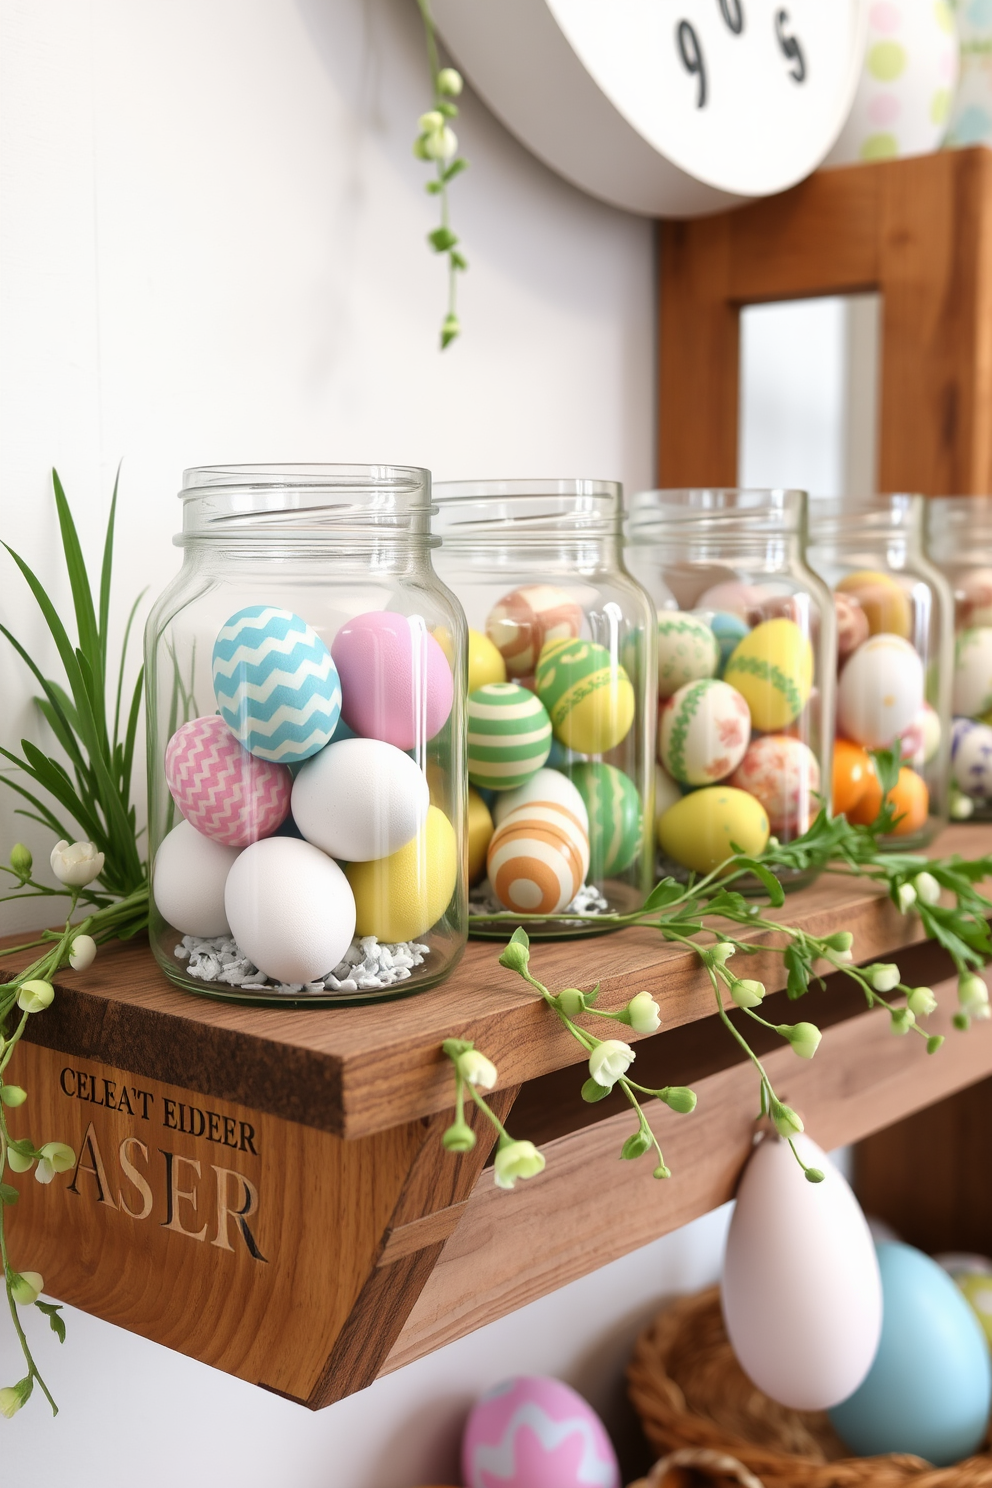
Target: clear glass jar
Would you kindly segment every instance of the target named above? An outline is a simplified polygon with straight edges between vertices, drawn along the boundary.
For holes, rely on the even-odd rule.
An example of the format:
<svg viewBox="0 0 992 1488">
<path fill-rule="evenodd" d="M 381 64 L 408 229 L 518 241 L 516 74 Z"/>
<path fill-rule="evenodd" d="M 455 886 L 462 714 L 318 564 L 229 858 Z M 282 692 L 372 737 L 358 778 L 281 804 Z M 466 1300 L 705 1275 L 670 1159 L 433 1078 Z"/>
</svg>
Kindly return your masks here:
<svg viewBox="0 0 992 1488">
<path fill-rule="evenodd" d="M 928 555 L 949 581 L 953 595 L 955 643 L 951 707 L 951 785 L 950 816 L 956 820 L 992 820 L 992 495 L 931 498 L 926 502 Z"/>
<path fill-rule="evenodd" d="M 451 971 L 466 941 L 464 718 L 464 614 L 432 567 L 430 475 L 423 469 L 386 466 L 291 465 L 194 468 L 183 475 L 182 569 L 157 602 L 146 628 L 150 853 L 153 867 L 151 941 L 158 964 L 187 991 L 240 1000 L 312 1003 L 362 1002 L 406 994 L 434 984 Z"/>
<path fill-rule="evenodd" d="M 811 501 L 809 561 L 835 592 L 838 644 L 837 739 L 834 755 L 833 798 L 835 811 L 865 825 L 874 819 L 882 805 L 882 792 L 869 751 L 899 747 L 903 763 L 891 797 L 900 817 L 884 844 L 900 850 L 927 843 L 946 822 L 948 802 L 949 712 L 953 663 L 951 594 L 946 580 L 923 553 L 924 499 L 916 495 L 893 494 L 862 498 L 818 499 Z"/>
<path fill-rule="evenodd" d="M 470 933 L 503 938 L 522 922 L 533 935 L 560 935 L 596 931 L 598 914 L 638 909 L 653 882 L 651 843 L 655 709 L 654 612 L 649 598 L 625 569 L 621 552 L 622 490 L 616 483 L 587 480 L 445 482 L 436 486 L 439 572 L 461 600 L 469 619 L 468 721 Z"/>
<path fill-rule="evenodd" d="M 805 563 L 806 496 L 794 490 L 685 489 L 644 491 L 633 497 L 627 529 L 629 567 L 650 591 L 658 610 L 659 727 L 656 802 L 659 873 L 711 872 L 737 847 L 756 855 L 773 835 L 785 843 L 805 832 L 829 794 L 834 708 L 834 616 L 829 591 Z M 808 881 L 808 875 L 785 873 L 782 881 L 792 887 Z"/>
</svg>

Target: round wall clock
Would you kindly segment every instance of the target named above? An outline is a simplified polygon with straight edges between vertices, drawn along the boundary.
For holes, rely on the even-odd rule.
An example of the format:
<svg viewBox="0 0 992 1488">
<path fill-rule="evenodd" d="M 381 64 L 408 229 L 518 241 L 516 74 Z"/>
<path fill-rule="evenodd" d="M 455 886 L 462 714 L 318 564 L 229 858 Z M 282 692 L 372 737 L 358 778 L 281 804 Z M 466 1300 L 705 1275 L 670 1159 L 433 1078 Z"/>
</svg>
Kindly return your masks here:
<svg viewBox="0 0 992 1488">
<path fill-rule="evenodd" d="M 433 9 L 442 37 L 477 91 L 508 128 L 545 163 L 582 189 L 619 207 L 653 216 L 692 217 L 786 189 L 810 173 L 828 153 L 848 115 L 862 67 L 869 0 L 434 0 Z"/>
</svg>

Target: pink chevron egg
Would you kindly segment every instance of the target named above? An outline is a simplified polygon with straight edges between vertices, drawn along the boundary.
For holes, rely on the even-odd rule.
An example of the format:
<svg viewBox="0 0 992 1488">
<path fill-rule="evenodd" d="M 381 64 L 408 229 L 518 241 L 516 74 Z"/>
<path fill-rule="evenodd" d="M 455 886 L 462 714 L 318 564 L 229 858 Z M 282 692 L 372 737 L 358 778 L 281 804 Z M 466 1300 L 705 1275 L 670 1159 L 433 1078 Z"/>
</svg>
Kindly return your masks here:
<svg viewBox="0 0 992 1488">
<path fill-rule="evenodd" d="M 614 1449 L 599 1418 L 577 1392 L 557 1379 L 537 1376 L 507 1379 L 482 1396 L 469 1415 L 462 1443 L 462 1465 L 465 1488 L 620 1488 L 620 1473 Z"/>
<path fill-rule="evenodd" d="M 169 790 L 187 821 L 204 835 L 225 846 L 241 848 L 274 833 L 290 813 L 292 776 L 287 766 L 264 760 L 246 752 L 219 714 L 193 719 L 178 728 L 166 747 L 165 768 Z"/>
</svg>

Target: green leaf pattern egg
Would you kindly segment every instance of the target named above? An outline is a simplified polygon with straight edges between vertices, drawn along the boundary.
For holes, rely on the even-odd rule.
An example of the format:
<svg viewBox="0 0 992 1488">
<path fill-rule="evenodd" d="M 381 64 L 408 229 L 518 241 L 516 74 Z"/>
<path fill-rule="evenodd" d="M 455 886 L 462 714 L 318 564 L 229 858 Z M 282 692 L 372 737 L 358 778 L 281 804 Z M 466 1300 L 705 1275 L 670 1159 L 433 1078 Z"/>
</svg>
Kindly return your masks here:
<svg viewBox="0 0 992 1488">
<path fill-rule="evenodd" d="M 634 690 L 626 671 L 603 645 L 582 639 L 549 641 L 542 649 L 535 680 L 537 694 L 549 713 L 555 736 L 566 746 L 584 754 L 607 753 L 625 738 L 633 722 L 635 710 Z"/>
<path fill-rule="evenodd" d="M 609 877 L 623 872 L 637 857 L 641 842 L 642 824 L 641 802 L 633 781 L 624 773 L 610 764 L 591 762 L 572 767 L 570 777 L 580 794 L 587 810 L 589 822 L 590 870 L 593 880 Z"/>
<path fill-rule="evenodd" d="M 703 619 L 689 613 L 677 611 L 662 611 L 658 618 L 658 664 L 659 698 L 667 698 L 687 682 L 716 676 L 721 660 L 720 644 L 712 629 Z"/>
</svg>

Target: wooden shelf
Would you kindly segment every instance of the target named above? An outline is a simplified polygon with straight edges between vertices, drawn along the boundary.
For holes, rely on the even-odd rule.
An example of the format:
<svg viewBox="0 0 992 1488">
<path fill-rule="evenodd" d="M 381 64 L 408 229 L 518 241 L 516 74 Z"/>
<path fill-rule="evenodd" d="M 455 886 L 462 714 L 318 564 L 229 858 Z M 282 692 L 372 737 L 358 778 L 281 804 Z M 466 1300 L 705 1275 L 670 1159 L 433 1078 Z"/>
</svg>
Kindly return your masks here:
<svg viewBox="0 0 992 1488">
<path fill-rule="evenodd" d="M 103 953 L 88 973 L 60 976 L 55 1007 L 32 1023 L 13 1070 L 32 1098 L 11 1120 L 16 1130 L 70 1141 L 80 1155 L 80 1169 L 47 1187 L 23 1181 L 11 1225 L 14 1260 L 40 1270 L 55 1296 L 315 1409 L 676 1227 L 730 1198 L 753 1138 L 757 1091 L 753 1072 L 716 1017 L 710 987 L 694 956 L 643 930 L 534 947 L 534 967 L 552 986 L 603 979 L 602 1007 L 619 1008 L 637 989 L 650 989 L 662 1005 L 663 1031 L 637 1042 L 642 1083 L 692 1083 L 700 1098 L 693 1116 L 650 1112 L 674 1177 L 655 1183 L 648 1164 L 616 1160 L 631 1120 L 617 1095 L 591 1107 L 580 1101 L 581 1053 L 520 979 L 497 967 L 498 946 L 474 943 L 447 984 L 407 1000 L 363 1008 L 263 1009 L 201 1000 L 170 985 L 141 945 Z M 926 1058 L 922 1040 L 893 1038 L 883 1017 L 867 1013 L 845 977 L 833 977 L 802 1006 L 826 1031 L 815 1061 L 799 1061 L 775 1040 L 759 1047 L 779 1088 L 824 1147 L 854 1141 L 992 1074 L 992 1024 L 952 1035 L 936 1058 Z M 492 1129 L 483 1123 L 475 1151 L 455 1159 L 441 1147 L 454 1081 L 438 1046 L 450 1034 L 473 1038 L 500 1066 L 495 1107 L 515 1134 L 540 1142 L 549 1160 L 546 1172 L 509 1194 L 496 1189 L 488 1168 Z M 945 957 L 876 890 L 841 877 L 829 877 L 788 899 L 789 922 L 820 932 L 850 928 L 859 960 L 898 959 L 911 981 L 939 984 L 950 972 Z M 934 853 L 992 851 L 992 828 L 957 827 L 935 844 Z M 780 960 L 758 950 L 747 970 L 780 989 Z M 773 1021 L 797 1016 L 781 990 L 768 1002 Z M 953 1009 L 953 981 L 943 999 Z"/>
</svg>

